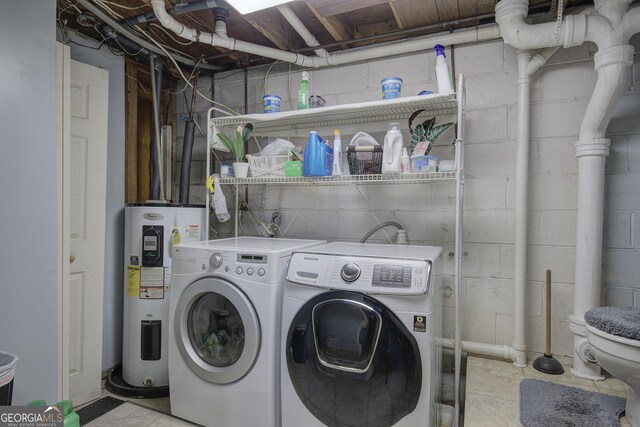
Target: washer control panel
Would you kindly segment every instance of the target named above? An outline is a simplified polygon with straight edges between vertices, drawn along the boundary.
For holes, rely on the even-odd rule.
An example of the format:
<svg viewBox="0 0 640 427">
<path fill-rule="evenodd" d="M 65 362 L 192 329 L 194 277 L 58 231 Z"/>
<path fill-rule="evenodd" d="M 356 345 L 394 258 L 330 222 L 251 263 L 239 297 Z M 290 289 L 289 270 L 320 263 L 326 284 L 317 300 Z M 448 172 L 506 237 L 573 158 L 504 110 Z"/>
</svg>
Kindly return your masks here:
<svg viewBox="0 0 640 427">
<path fill-rule="evenodd" d="M 286 277 L 288 281 L 299 284 L 330 289 L 346 289 L 370 293 L 415 295 L 427 293 L 429 289 L 432 263 L 428 260 L 387 258 L 322 254 L 293 253 Z"/>
</svg>

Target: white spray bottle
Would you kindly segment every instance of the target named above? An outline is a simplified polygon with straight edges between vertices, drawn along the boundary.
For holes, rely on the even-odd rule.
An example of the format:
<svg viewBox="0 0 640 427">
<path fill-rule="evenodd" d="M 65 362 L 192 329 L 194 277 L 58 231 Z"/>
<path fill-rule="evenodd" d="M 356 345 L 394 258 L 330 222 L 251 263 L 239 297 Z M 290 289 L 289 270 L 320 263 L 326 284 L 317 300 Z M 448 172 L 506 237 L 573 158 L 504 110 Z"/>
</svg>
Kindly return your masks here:
<svg viewBox="0 0 640 427">
<path fill-rule="evenodd" d="M 451 81 L 448 64 L 447 64 L 444 52 L 445 49 L 443 45 L 438 44 L 433 47 L 436 53 L 436 73 L 438 93 L 445 94 L 452 92 L 453 88 Z"/>
<path fill-rule="evenodd" d="M 398 123 L 389 123 L 387 132 L 384 139 L 382 166 L 382 174 L 393 174 L 401 172 L 401 167 L 403 143 L 403 138 Z"/>
<path fill-rule="evenodd" d="M 340 130 L 335 129 L 334 132 L 334 140 L 333 147 L 334 151 L 332 169 L 332 175 L 337 176 L 342 175 L 342 157 L 341 134 Z"/>
</svg>

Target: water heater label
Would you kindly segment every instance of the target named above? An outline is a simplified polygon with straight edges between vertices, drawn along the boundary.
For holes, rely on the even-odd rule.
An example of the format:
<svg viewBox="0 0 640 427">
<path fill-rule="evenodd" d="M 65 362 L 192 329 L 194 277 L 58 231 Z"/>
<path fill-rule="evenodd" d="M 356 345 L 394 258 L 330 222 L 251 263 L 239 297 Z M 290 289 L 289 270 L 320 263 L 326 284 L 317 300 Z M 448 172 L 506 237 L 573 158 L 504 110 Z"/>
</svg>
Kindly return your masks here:
<svg viewBox="0 0 640 427">
<path fill-rule="evenodd" d="M 198 224 L 189 224 L 191 225 L 186 225 L 185 230 L 185 238 L 189 239 L 190 238 L 199 238 L 200 236 L 200 225 Z"/>
<path fill-rule="evenodd" d="M 139 299 L 164 299 L 164 267 L 140 267 L 140 280 Z"/>
<path fill-rule="evenodd" d="M 127 269 L 127 295 L 136 297 L 139 296 L 140 282 L 140 267 L 138 266 L 129 265 Z"/>
</svg>

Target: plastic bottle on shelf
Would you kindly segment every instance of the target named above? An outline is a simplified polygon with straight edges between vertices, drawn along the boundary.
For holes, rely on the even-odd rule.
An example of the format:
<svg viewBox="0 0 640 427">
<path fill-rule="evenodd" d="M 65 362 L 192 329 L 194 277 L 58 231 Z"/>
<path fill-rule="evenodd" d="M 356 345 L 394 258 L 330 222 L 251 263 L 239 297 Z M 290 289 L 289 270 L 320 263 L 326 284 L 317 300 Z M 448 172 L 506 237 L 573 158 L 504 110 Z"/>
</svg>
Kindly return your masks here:
<svg viewBox="0 0 640 427">
<path fill-rule="evenodd" d="M 382 166 L 382 174 L 386 174 L 401 173 L 401 163 L 403 144 L 403 138 L 398 123 L 389 123 L 387 132 L 384 139 Z"/>
<path fill-rule="evenodd" d="M 448 93 L 452 92 L 453 88 L 449 71 L 449 69 L 444 52 L 445 49 L 443 45 L 438 44 L 433 47 L 436 53 L 436 74 L 438 93 Z"/>
<path fill-rule="evenodd" d="M 297 109 L 309 109 L 309 86 L 310 76 L 308 72 L 304 71 L 302 74 L 302 78 L 300 86 L 298 93 L 297 104 Z"/>
<path fill-rule="evenodd" d="M 334 138 L 333 147 L 334 151 L 333 156 L 332 175 L 337 176 L 342 175 L 342 159 L 341 134 L 340 130 L 335 129 L 334 132 Z"/>
<path fill-rule="evenodd" d="M 308 142 L 304 149 L 303 170 L 303 176 L 326 176 L 331 175 L 333 159 L 333 149 L 329 145 L 324 143 L 323 139 L 318 135 L 316 131 L 310 131 Z"/>
<path fill-rule="evenodd" d="M 404 147 L 403 150 L 402 158 L 401 159 L 401 163 L 402 173 L 410 173 L 410 159 L 406 147 Z"/>
</svg>

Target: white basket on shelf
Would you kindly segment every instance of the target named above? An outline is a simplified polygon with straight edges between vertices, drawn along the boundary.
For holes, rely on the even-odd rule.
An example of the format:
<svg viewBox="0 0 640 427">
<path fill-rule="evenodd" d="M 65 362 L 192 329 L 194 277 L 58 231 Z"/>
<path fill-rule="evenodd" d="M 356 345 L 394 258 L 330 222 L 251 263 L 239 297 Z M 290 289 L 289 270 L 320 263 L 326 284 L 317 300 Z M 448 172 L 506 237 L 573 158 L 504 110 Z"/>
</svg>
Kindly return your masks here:
<svg viewBox="0 0 640 427">
<path fill-rule="evenodd" d="M 266 156 L 257 156 L 247 155 L 246 157 L 249 163 L 252 177 L 262 177 L 266 178 L 281 177 L 285 177 L 285 165 L 286 161 L 290 160 L 290 155 Z"/>
</svg>

